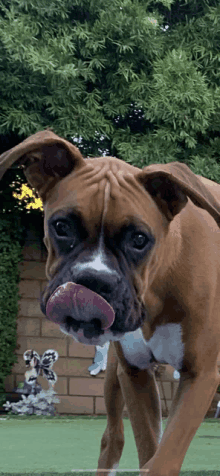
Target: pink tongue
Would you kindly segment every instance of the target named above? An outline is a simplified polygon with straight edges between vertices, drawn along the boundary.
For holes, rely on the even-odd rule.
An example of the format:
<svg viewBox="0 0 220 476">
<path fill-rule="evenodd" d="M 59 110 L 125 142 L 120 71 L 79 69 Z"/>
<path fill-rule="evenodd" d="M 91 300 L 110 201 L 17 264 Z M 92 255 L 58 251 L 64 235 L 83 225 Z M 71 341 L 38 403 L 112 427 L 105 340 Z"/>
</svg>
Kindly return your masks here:
<svg viewBox="0 0 220 476">
<path fill-rule="evenodd" d="M 47 318 L 57 323 L 62 323 L 64 316 L 69 316 L 78 321 L 90 322 L 93 319 L 98 319 L 101 323 L 102 330 L 108 329 L 113 323 L 115 318 L 115 314 L 113 309 L 107 301 L 99 295 L 82 285 L 69 282 L 67 282 L 56 289 L 47 302 L 46 313 Z"/>
</svg>

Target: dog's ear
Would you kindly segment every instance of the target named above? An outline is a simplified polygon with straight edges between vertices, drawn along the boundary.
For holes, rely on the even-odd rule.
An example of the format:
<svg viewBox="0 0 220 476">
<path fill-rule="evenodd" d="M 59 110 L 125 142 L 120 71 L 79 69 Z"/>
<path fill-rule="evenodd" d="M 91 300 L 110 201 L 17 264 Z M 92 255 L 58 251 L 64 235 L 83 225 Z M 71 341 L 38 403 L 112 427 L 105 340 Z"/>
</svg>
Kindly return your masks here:
<svg viewBox="0 0 220 476">
<path fill-rule="evenodd" d="M 85 162 L 79 150 L 74 145 L 58 136 L 49 129 L 39 132 L 29 137 L 21 143 L 0 156 L 0 180 L 7 169 L 11 167 L 16 161 L 18 165 L 23 165 L 25 175 L 30 185 L 36 189 L 44 202 L 47 191 L 53 187 L 56 183 L 73 171 L 85 165 Z"/>
<path fill-rule="evenodd" d="M 177 162 L 173 162 L 168 164 L 156 164 L 145 167 L 136 177 L 144 186 L 149 193 L 170 222 L 176 214 L 180 212 L 187 202 L 187 197 L 189 197 L 195 205 L 208 211 L 213 217 L 220 227 L 220 204 L 202 182 L 199 177 L 192 172 L 187 165 Z"/>
</svg>

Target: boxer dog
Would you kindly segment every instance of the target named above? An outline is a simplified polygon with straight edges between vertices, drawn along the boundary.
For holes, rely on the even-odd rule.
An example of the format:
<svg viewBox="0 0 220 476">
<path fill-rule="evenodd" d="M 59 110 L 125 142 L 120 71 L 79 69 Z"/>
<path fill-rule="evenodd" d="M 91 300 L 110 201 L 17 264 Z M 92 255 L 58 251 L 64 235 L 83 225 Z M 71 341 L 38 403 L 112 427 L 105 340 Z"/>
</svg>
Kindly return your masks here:
<svg viewBox="0 0 220 476">
<path fill-rule="evenodd" d="M 126 404 L 136 443 L 141 474 L 152 476 L 177 476 L 190 443 L 209 407 L 220 381 L 217 363 L 220 344 L 220 186 L 210 180 L 197 176 L 184 164 L 176 162 L 146 166 L 142 170 L 116 158 L 104 157 L 84 160 L 78 149 L 49 130 L 35 134 L 1 156 L 0 176 L 15 162 L 23 166 L 28 182 L 36 189 L 44 204 L 45 224 L 45 242 L 48 252 L 46 275 L 49 281 L 41 300 L 41 307 L 44 314 L 51 295 L 58 306 L 60 290 L 64 304 L 56 318 L 62 330 L 84 344 L 101 345 L 111 340 L 104 390 L 107 413 L 107 427 L 102 438 L 98 469 L 99 474 L 117 468 L 124 444 L 122 412 Z M 172 404 L 165 432 L 161 435 L 161 406 L 153 369 L 155 362 L 169 364 L 180 373 L 179 386 Z M 81 286 L 96 294 L 113 309 L 111 317 L 106 317 L 105 326 L 91 309 L 83 308 L 74 313 L 74 304 L 71 300 L 71 286 Z"/>
</svg>

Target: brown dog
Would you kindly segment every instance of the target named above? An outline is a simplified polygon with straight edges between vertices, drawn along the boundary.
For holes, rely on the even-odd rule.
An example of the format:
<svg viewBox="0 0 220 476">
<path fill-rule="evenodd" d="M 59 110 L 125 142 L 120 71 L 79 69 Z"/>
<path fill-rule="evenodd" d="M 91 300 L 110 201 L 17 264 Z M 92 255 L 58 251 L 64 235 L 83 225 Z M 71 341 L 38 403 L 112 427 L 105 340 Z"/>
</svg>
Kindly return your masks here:
<svg viewBox="0 0 220 476">
<path fill-rule="evenodd" d="M 46 314 L 46 305 L 51 294 L 62 284 L 64 292 L 67 281 L 80 284 L 102 296 L 114 308 L 115 318 L 110 327 L 104 330 L 94 315 L 83 313 L 75 319 L 74 310 L 60 310 L 60 328 L 82 343 L 100 345 L 111 340 L 105 384 L 105 399 L 108 417 L 107 427 L 101 441 L 101 452 L 98 464 L 99 470 L 116 468 L 123 449 L 123 433 L 122 410 L 126 403 L 136 442 L 141 469 L 149 470 L 149 476 L 177 476 L 189 445 L 208 409 L 220 380 L 217 364 L 217 360 L 220 349 L 220 186 L 208 180 L 194 175 L 186 165 L 178 163 L 151 165 L 141 170 L 115 158 L 107 157 L 84 160 L 78 150 L 73 145 L 48 130 L 34 135 L 1 156 L 0 175 L 16 161 L 25 165 L 25 175 L 29 182 L 38 192 L 44 203 L 45 219 L 45 241 L 48 251 L 46 272 L 49 283 L 42 298 L 42 310 Z M 158 390 L 152 368 L 155 362 L 168 363 L 180 372 L 180 383 L 172 405 L 165 433 L 161 436 L 161 413 Z"/>
</svg>

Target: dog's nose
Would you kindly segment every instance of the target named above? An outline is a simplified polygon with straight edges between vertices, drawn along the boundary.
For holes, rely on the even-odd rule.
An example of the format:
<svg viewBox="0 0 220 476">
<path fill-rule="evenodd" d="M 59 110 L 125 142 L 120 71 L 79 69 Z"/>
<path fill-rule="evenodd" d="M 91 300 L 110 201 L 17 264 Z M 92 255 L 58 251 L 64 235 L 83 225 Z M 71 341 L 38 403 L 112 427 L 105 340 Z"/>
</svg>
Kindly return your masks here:
<svg viewBox="0 0 220 476">
<path fill-rule="evenodd" d="M 111 296 L 120 282 L 120 278 L 117 273 L 118 272 L 113 272 L 109 271 L 108 273 L 92 269 L 86 269 L 82 270 L 77 272 L 79 273 L 74 273 L 73 280 L 76 284 L 80 284 L 99 294 L 104 297 Z"/>
</svg>

